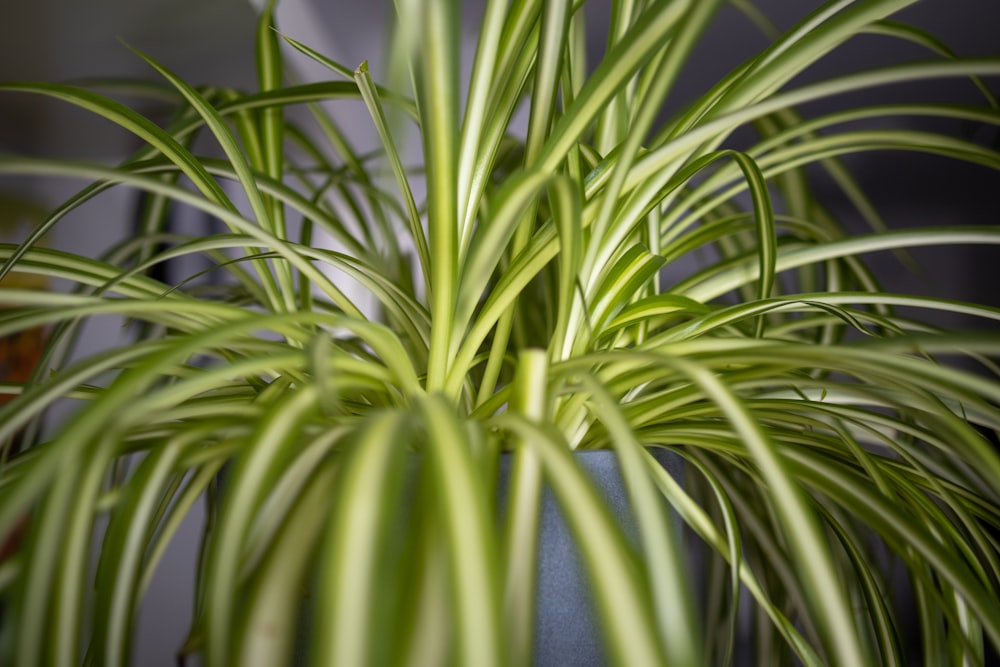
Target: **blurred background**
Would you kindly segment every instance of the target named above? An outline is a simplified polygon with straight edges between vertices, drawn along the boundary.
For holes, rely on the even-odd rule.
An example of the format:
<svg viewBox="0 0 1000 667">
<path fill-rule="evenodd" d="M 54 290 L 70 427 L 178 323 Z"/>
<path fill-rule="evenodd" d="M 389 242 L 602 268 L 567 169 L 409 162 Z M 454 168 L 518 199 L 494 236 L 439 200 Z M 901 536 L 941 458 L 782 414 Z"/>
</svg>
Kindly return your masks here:
<svg viewBox="0 0 1000 667">
<path fill-rule="evenodd" d="M 97 76 L 151 77 L 151 69 L 123 45 L 123 41 L 153 56 L 192 83 L 251 88 L 255 86 L 253 47 L 256 24 L 255 8 L 250 0 L 36 0 L 4 3 L 0 22 L 0 80 L 66 81 Z M 890 226 L 1000 224 L 1000 172 L 908 154 L 865 154 L 847 162 Z M 113 161 L 123 160 L 137 145 L 132 137 L 104 121 L 54 101 L 34 96 L 0 94 L 0 152 Z M 351 68 L 368 59 L 376 79 L 382 71 L 392 2 L 369 0 L 280 0 L 277 11 L 279 27 L 284 32 Z M 153 582 L 149 600 L 141 614 L 135 664 L 151 667 L 174 665 L 173 655 L 187 631 L 192 603 L 190 596 L 201 516 L 192 516 Z M 890 289 L 961 298 L 1000 306 L 1000 255 L 996 248 L 960 248 L 937 252 L 924 275 L 910 275 L 890 256 L 877 259 L 882 281 Z M 1000 55 L 1000 0 L 924 0 L 896 17 L 930 31 L 963 56 Z M 736 65 L 765 47 L 768 41 L 739 10 L 725 6 L 692 59 L 665 114 L 682 107 L 685 101 L 704 91 Z M 105 194 L 59 225 L 49 243 L 96 255 L 129 232 L 137 194 L 122 188 Z M 791 84 L 874 67 L 901 59 L 925 59 L 931 55 L 915 46 L 867 34 L 858 38 Z M 865 94 L 864 101 L 932 100 L 958 102 L 981 102 L 982 96 L 967 80 L 886 88 Z M 54 206 L 81 187 L 80 182 L 5 177 L 0 180 L 0 192 Z M 821 3 L 811 0 L 757 0 L 757 7 L 780 28 L 789 27 Z M 588 4 L 591 60 L 597 63 L 603 51 L 610 0 Z M 374 136 L 361 103 L 336 107 L 346 129 L 363 144 Z M 465 3 L 466 67 L 470 61 L 482 0 Z M 295 75 L 307 81 L 328 78 L 327 73 L 295 53 L 287 54 Z M 995 143 L 998 137 L 973 128 L 935 124 L 928 127 Z M 830 189 L 829 204 L 851 220 L 858 216 Z M 94 332 L 86 347 L 120 339 L 112 326 L 111 334 Z M 208 221 L 178 214 L 178 224 L 194 230 Z M 919 249 L 912 254 L 919 262 L 930 255 Z M 852 102 L 846 98 L 832 101 L 828 108 Z"/>
</svg>

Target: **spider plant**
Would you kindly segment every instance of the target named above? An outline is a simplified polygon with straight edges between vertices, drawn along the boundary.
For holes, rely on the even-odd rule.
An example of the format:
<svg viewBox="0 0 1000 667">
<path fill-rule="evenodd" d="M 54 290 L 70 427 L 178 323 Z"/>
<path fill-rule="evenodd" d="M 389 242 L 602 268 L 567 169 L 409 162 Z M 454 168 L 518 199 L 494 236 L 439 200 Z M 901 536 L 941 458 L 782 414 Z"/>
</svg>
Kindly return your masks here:
<svg viewBox="0 0 1000 667">
<path fill-rule="evenodd" d="M 488 0 L 468 81 L 461 81 L 460 2 L 398 0 L 395 40 L 400 85 L 377 84 L 367 68 L 339 64 L 273 28 L 273 1 L 262 12 L 257 42 L 258 90 L 194 87 L 142 52 L 157 79 L 148 84 L 5 83 L 0 92 L 53 97 L 104 117 L 142 140 L 144 146 L 119 165 L 0 155 L 2 173 L 81 179 L 87 184 L 16 245 L 2 245 L 3 268 L 70 282 L 67 291 L 1 289 L 0 334 L 49 326 L 49 343 L 31 380 L 2 386 L 13 399 L 0 409 L 0 441 L 27 429 L 35 445 L 3 454 L 0 482 L 0 536 L 28 517 L 25 542 L 0 568 L 4 662 L 21 665 L 128 665 L 145 591 L 181 521 L 206 495 L 209 501 L 189 640 L 177 650 L 210 666 L 284 664 L 298 651 L 313 665 L 523 665 L 531 662 L 540 498 L 552 493 L 576 541 L 610 665 L 796 664 L 821 665 L 984 664 L 1000 644 L 1000 458 L 992 441 L 1000 425 L 998 310 L 977 303 L 886 292 L 867 262 L 870 254 L 926 246 L 1000 243 L 998 226 L 886 228 L 842 157 L 875 150 L 914 151 L 999 169 L 1000 152 L 961 136 L 908 128 L 893 119 L 935 117 L 938 127 L 1000 124 L 988 81 L 1000 74 L 1000 58 L 961 59 L 924 31 L 889 19 L 912 0 L 831 0 L 779 35 L 748 1 L 733 2 L 771 36 L 770 45 L 665 118 L 679 76 L 723 0 L 614 1 L 600 62 L 585 59 L 586 9 L 583 0 Z M 39 245 L 45 234 L 101 192 L 122 186 L 146 193 L 138 232 L 96 258 Z M 922 47 L 927 57 L 808 84 L 793 82 L 807 68 L 862 33 Z M 812 102 L 896 83 L 951 78 L 980 91 L 976 106 L 917 101 L 826 112 Z M 573 454 L 592 449 L 615 452 L 637 529 L 628 538 Z M 111 317 L 127 322 L 131 344 L 74 356 L 83 324 Z M 368 112 L 381 148 L 368 152 L 343 130 L 330 100 L 347 100 Z M 181 205 L 221 220 L 227 231 L 182 236 L 163 223 Z M 330 80 L 299 84 L 286 74 L 281 51 L 328 66 Z M 158 125 L 119 99 L 171 101 L 171 120 Z M 211 264 L 176 279 L 156 278 L 155 268 L 193 257 Z M 817 178 L 854 206 L 840 216 L 815 195 Z M 976 331 L 946 331 L 933 322 L 939 313 L 973 317 Z M 676 480 L 651 455 L 661 448 L 684 460 L 684 480 Z M 499 456 L 511 457 L 506 505 L 497 507 Z M 421 140 L 418 161 L 405 159 L 398 148 L 414 133 Z M 74 407 L 52 426 L 41 421 L 51 407 Z M 868 231 L 849 233 L 844 220 L 864 220 Z"/>
</svg>

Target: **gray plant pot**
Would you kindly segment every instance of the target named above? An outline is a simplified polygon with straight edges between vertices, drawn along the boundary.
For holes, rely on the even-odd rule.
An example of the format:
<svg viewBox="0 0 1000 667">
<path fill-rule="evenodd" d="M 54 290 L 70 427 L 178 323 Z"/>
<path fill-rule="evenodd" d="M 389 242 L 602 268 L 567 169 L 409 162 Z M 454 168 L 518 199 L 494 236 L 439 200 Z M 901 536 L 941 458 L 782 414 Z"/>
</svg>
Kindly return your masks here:
<svg viewBox="0 0 1000 667">
<path fill-rule="evenodd" d="M 608 663 L 600 628 L 590 595 L 582 558 L 553 493 L 546 487 L 543 492 L 539 528 L 536 614 L 533 667 L 605 667 Z M 588 474 L 616 520 L 629 538 L 638 541 L 638 531 L 615 452 L 610 450 L 576 451 L 575 456 L 582 469 Z M 506 508 L 512 457 L 504 453 L 500 457 L 498 471 L 498 505 L 502 513 Z M 655 449 L 651 453 L 676 480 L 682 481 L 683 459 L 669 450 Z M 308 663 L 307 653 L 312 629 L 306 619 L 309 614 L 305 612 L 303 623 L 299 628 L 300 641 L 296 645 L 294 664 L 303 665 Z"/>
<path fill-rule="evenodd" d="M 534 649 L 534 667 L 602 667 L 607 664 L 601 633 L 590 597 L 581 556 L 551 490 L 545 489 L 541 510 L 538 567 L 538 589 Z M 619 523 L 630 538 L 637 539 L 637 530 L 615 452 L 608 450 L 578 451 L 576 457 L 582 468 L 588 473 Z M 683 458 L 667 450 L 655 449 L 654 456 L 676 480 L 681 481 Z M 499 478 L 500 508 L 505 507 L 511 460 L 509 456 L 501 456 Z"/>
</svg>

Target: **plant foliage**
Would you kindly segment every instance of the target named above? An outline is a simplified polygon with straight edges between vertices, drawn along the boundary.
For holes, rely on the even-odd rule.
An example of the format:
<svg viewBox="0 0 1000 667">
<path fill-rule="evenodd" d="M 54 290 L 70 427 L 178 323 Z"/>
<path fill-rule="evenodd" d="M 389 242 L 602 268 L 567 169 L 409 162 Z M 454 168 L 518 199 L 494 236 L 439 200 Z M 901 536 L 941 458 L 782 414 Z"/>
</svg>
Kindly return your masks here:
<svg viewBox="0 0 1000 667">
<path fill-rule="evenodd" d="M 5 445 L 0 480 L 0 537 L 27 519 L 25 542 L 0 567 L 5 665 L 128 665 L 144 592 L 185 515 L 209 495 L 191 633 L 180 654 L 201 653 L 205 665 L 280 665 L 297 652 L 314 665 L 521 665 L 531 660 L 539 497 L 549 488 L 575 535 L 610 663 L 624 666 L 729 664 L 740 654 L 755 664 L 837 665 L 980 664 L 1000 645 L 1000 459 L 994 442 L 1000 423 L 998 310 L 985 305 L 885 292 L 866 262 L 872 252 L 926 246 L 1000 243 L 1000 226 L 887 230 L 841 157 L 871 150 L 919 151 L 999 169 L 1000 152 L 969 139 L 893 125 L 891 118 L 927 117 L 996 127 L 1000 114 L 985 82 L 1000 74 L 1000 58 L 960 59 L 924 32 L 888 19 L 913 0 L 830 0 L 683 107 L 675 103 L 676 82 L 723 0 L 614 1 L 602 60 L 586 62 L 584 1 L 488 0 L 468 81 L 461 81 L 460 2 L 398 0 L 397 54 L 406 86 L 379 86 L 365 66 L 346 68 L 273 29 L 273 1 L 261 15 L 257 46 L 259 90 L 193 87 L 144 54 L 159 83 L 114 90 L 173 102 L 172 121 L 161 127 L 95 85 L 4 83 L 0 93 L 50 96 L 102 116 L 141 139 L 144 146 L 119 165 L 2 155 L 0 172 L 81 179 L 87 183 L 20 244 L 0 246 L 3 268 L 71 282 L 66 292 L 0 288 L 0 335 L 48 326 L 50 341 L 31 381 L 3 384 L 0 442 L 30 432 L 36 444 L 17 452 Z M 68 215 L 104 191 L 121 186 L 146 193 L 139 233 L 96 258 L 45 247 L 39 241 Z M 978 106 L 914 102 L 805 114 L 802 105 L 874 87 L 933 78 L 961 79 L 983 90 Z M 799 73 L 863 32 L 924 47 L 928 58 L 799 85 Z M 616 451 L 639 531 L 628 539 L 572 454 L 588 448 Z M 130 345 L 80 356 L 72 352 L 86 321 L 122 317 L 137 335 Z M 382 149 L 361 151 L 325 102 L 336 98 L 367 108 Z M 222 222 L 226 232 L 183 237 L 164 224 L 176 206 L 195 207 Z M 836 186 L 871 230 L 853 233 L 814 193 L 816 177 Z M 330 81 L 290 84 L 281 57 L 289 46 L 330 69 Z M 157 267 L 196 256 L 212 267 L 167 283 Z M 937 312 L 979 319 L 978 333 L 946 331 L 932 324 Z M 508 506 L 497 508 L 496 472 L 501 452 L 512 457 Z M 683 484 L 653 460 L 653 448 L 669 449 L 686 462 Z M 77 407 L 61 424 L 42 429 L 45 412 L 67 401 Z M 421 144 L 416 168 L 396 149 L 415 132 Z M 749 2 L 733 2 L 770 31 Z"/>
</svg>

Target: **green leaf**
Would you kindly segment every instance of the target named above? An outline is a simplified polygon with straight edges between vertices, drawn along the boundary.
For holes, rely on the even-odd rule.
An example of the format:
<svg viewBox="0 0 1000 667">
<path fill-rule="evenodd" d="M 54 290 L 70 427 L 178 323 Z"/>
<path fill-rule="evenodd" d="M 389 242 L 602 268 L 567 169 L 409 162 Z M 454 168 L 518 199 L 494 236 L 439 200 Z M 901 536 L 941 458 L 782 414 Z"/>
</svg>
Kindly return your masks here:
<svg viewBox="0 0 1000 667">
<path fill-rule="evenodd" d="M 313 635 L 313 661 L 317 664 L 373 664 L 380 636 L 376 606 L 391 602 L 391 592 L 384 589 L 380 569 L 387 565 L 384 555 L 389 531 L 398 529 L 391 517 L 400 499 L 406 453 L 396 444 L 406 423 L 401 413 L 388 412 L 370 418 L 358 434 L 337 472 L 335 497 L 325 545 L 321 556 L 315 627 L 331 629 Z"/>
<path fill-rule="evenodd" d="M 279 221 L 273 218 L 261 194 L 248 161 L 235 137 L 217 110 L 195 89 L 152 58 L 137 50 L 128 47 L 137 55 L 145 61 L 173 85 L 202 117 L 221 147 L 234 170 L 245 194 L 258 224 L 266 231 L 281 239 L 285 238 L 285 231 Z M 275 309 L 294 309 L 294 290 L 288 265 L 279 263 L 274 276 L 266 266 L 258 263 L 258 273 Z M 275 150 L 273 137 L 267 150 Z M 270 126 L 274 127 L 273 117 Z M 265 159 L 273 161 L 274 157 Z"/>
<path fill-rule="evenodd" d="M 429 463 L 436 488 L 435 498 L 442 521 L 450 574 L 450 588 L 457 620 L 456 637 L 458 662 L 471 665 L 504 665 L 505 645 L 500 632 L 500 598 L 498 554 L 491 525 L 490 508 L 493 504 L 486 497 L 487 488 L 481 482 L 484 473 L 476 467 L 469 436 L 448 402 L 440 395 L 432 394 L 419 404 L 427 432 L 427 447 Z"/>
</svg>

